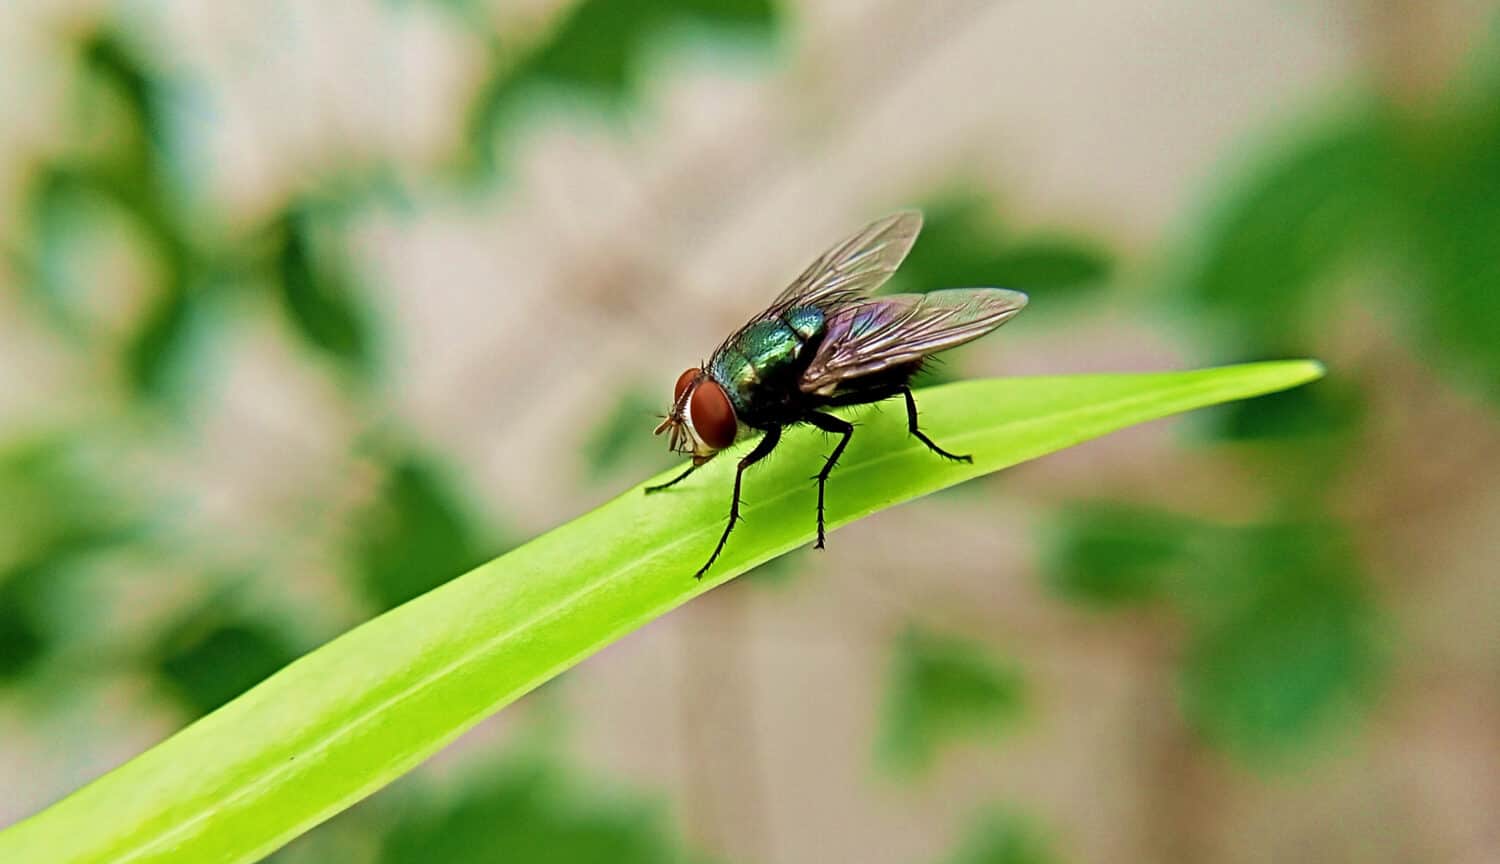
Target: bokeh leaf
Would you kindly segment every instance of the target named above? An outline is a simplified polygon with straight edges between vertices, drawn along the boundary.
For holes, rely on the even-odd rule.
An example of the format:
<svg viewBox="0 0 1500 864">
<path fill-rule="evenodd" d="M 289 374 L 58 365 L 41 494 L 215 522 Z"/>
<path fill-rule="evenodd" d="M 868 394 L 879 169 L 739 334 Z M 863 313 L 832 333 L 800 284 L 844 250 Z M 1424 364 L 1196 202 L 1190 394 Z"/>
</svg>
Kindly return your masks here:
<svg viewBox="0 0 1500 864">
<path fill-rule="evenodd" d="M 1487 102 L 1463 107 L 1428 129 L 1414 128 L 1408 138 L 1409 169 L 1401 175 L 1405 224 L 1409 230 L 1407 251 L 1426 291 L 1403 297 L 1406 307 L 1414 309 L 1420 345 L 1445 369 L 1457 374 L 1496 404 L 1500 404 L 1500 292 L 1500 184 L 1500 102 L 1493 98 Z"/>
<path fill-rule="evenodd" d="M 130 175 L 153 174 L 161 163 L 168 143 L 165 103 L 166 84 L 142 57 L 138 49 L 119 32 L 106 28 L 86 35 L 79 46 L 79 56 L 88 82 L 112 95 L 118 102 L 126 129 L 111 129 L 107 144 L 111 151 L 108 160 L 114 168 Z M 95 131 L 102 127 L 97 117 L 89 117 L 86 125 Z"/>
<path fill-rule="evenodd" d="M 0 570 L 11 567 L 26 569 L 40 562 L 59 567 L 130 538 L 136 528 L 134 516 L 123 502 L 97 481 L 86 455 L 84 442 L 74 433 L 53 433 L 15 442 L 0 452 L 0 511 L 7 515 L 0 523 Z"/>
<path fill-rule="evenodd" d="M 76 261 L 90 250 L 76 242 L 87 234 L 103 208 L 127 220 L 138 244 L 157 255 L 160 277 L 143 318 L 126 342 L 121 360 L 126 381 L 142 397 L 159 402 L 175 394 L 187 371 L 196 297 L 190 282 L 201 266 L 182 198 L 171 186 L 165 168 L 173 163 L 168 121 L 168 84 L 124 34 L 108 27 L 87 33 L 77 46 L 85 107 L 78 147 L 46 163 L 38 174 L 31 201 L 31 284 L 57 320 L 75 333 L 84 333 L 82 305 L 96 288 L 75 274 Z"/>
<path fill-rule="evenodd" d="M 730 473 L 743 444 L 708 464 L 678 491 L 646 497 L 639 488 L 331 641 L 151 750 L 50 808 L 0 833 L 0 858 L 9 864 L 126 859 L 138 862 L 254 861 L 409 770 L 488 715 L 626 633 L 763 561 L 810 541 L 816 490 L 807 480 L 826 449 L 815 429 L 789 432 L 781 452 L 751 476 L 744 522 L 704 582 L 690 578 L 722 527 Z M 861 516 L 1139 422 L 1305 383 L 1322 374 L 1316 362 L 1293 361 L 1175 373 L 974 380 L 919 392 L 927 429 L 947 445 L 975 454 L 972 465 L 937 460 L 907 434 L 900 411 L 865 416 L 830 489 L 829 522 L 834 529 Z"/>
<path fill-rule="evenodd" d="M 1330 720 L 1367 698 L 1378 672 L 1373 610 L 1347 542 L 1334 526 L 1314 524 L 1265 525 L 1241 531 L 1202 551 L 1218 559 L 1218 568 L 1201 559 L 1193 597 L 1183 598 L 1192 633 L 1183 678 L 1184 706 L 1189 717 L 1210 740 L 1243 757 L 1259 760 L 1300 750 L 1332 726 Z"/>
<path fill-rule="evenodd" d="M 894 280 L 893 290 L 926 291 L 952 287 L 997 286 L 1021 290 L 1054 300 L 1101 287 L 1109 277 L 1113 262 L 1108 252 L 1096 241 L 1060 234 L 1017 239 L 1006 236 L 990 201 L 977 195 L 965 194 L 943 198 L 924 208 L 924 229 Z"/>
<path fill-rule="evenodd" d="M 47 624 L 43 610 L 45 594 L 53 573 L 45 567 L 34 565 L 23 567 L 12 567 L 0 574 L 0 685 L 21 678 L 48 652 L 53 640 L 53 634 Z"/>
<path fill-rule="evenodd" d="M 640 435 L 642 429 L 658 420 L 663 410 L 662 397 L 658 394 L 654 396 L 641 387 L 629 387 L 624 390 L 613 407 L 592 431 L 582 447 L 582 454 L 589 476 L 596 480 L 625 467 L 646 468 L 658 471 L 671 461 L 670 451 L 662 445 L 662 440 Z"/>
<path fill-rule="evenodd" d="M 701 29 L 729 29 L 759 38 L 773 35 L 779 22 L 778 5 L 771 0 L 585 0 L 573 4 L 553 30 L 517 60 L 502 51 L 494 51 L 495 66 L 481 88 L 469 114 L 467 141 L 469 168 L 487 171 L 493 167 L 491 155 L 496 136 L 511 118 L 517 102 L 538 86 L 563 87 L 605 107 L 617 108 L 633 100 L 646 56 L 654 40 L 669 28 L 684 25 Z"/>
<path fill-rule="evenodd" d="M 197 716 L 210 712 L 266 678 L 296 658 L 297 653 L 287 637 L 276 627 L 254 617 L 217 611 L 209 605 L 195 610 L 172 628 L 158 647 L 155 663 L 156 674 L 192 715 Z"/>
<path fill-rule="evenodd" d="M 17 442 L 0 452 L 0 522 L 0 680 L 19 678 L 46 654 L 58 634 L 52 617 L 58 594 L 67 587 L 63 578 L 70 567 L 131 538 L 136 528 L 133 516 L 117 497 L 97 483 L 81 455 L 82 446 L 73 434 L 55 433 Z"/>
<path fill-rule="evenodd" d="M 907 631 L 896 643 L 882 723 L 881 754 L 885 763 L 898 773 L 910 773 L 929 768 L 941 747 L 960 738 L 993 739 L 1010 727 L 1023 710 L 1024 682 L 1018 670 L 995 659 L 983 645 L 961 638 L 913 628 Z"/>
<path fill-rule="evenodd" d="M 1004 286 L 1011 286 L 1052 299 L 1061 299 L 1073 293 L 1082 294 L 1103 285 L 1112 273 L 1112 259 L 1102 247 L 1092 241 L 1076 238 L 1057 236 L 1032 238 L 1004 249 L 994 262 L 992 281 Z M 964 284 L 975 284 L 972 280 Z"/>
<path fill-rule="evenodd" d="M 337 227 L 319 219 L 311 209 L 294 204 L 281 216 L 281 244 L 276 256 L 276 276 L 282 304 L 293 330 L 312 348 L 329 356 L 351 371 L 358 373 L 369 373 L 374 356 L 367 312 L 362 307 L 342 249 L 328 235 Z"/>
<path fill-rule="evenodd" d="M 669 864 L 693 860 L 674 842 L 663 807 L 634 798 L 587 791 L 558 767 L 540 759 L 510 759 L 453 793 L 404 808 L 382 841 L 379 864 L 485 864 L 502 861 L 512 864 L 589 864 L 606 861 L 621 864 Z"/>
<path fill-rule="evenodd" d="M 1060 515 L 1045 570 L 1049 586 L 1061 596 L 1090 607 L 1113 608 L 1160 598 L 1172 573 L 1182 567 L 1189 552 L 1192 533 L 1199 525 L 1179 516 L 1122 504 L 1093 503 L 1066 509 Z"/>
<path fill-rule="evenodd" d="M 1236 184 L 1207 219 L 1181 283 L 1186 296 L 1220 315 L 1219 321 L 1232 329 L 1231 351 L 1293 351 L 1302 341 L 1309 313 L 1318 306 L 1319 289 L 1329 287 L 1331 275 L 1357 251 L 1367 250 L 1389 218 L 1394 161 L 1388 121 L 1379 110 L 1352 112 L 1323 128 L 1303 133 L 1294 143 L 1275 150 Z"/>
<path fill-rule="evenodd" d="M 126 347 L 125 364 L 128 380 L 142 396 L 157 402 L 168 401 L 182 389 L 193 370 L 193 358 L 202 314 L 200 310 L 201 298 L 192 288 L 178 285 L 165 290 L 148 311 L 138 330 Z"/>
<path fill-rule="evenodd" d="M 478 565 L 485 557 L 498 551 L 482 541 L 480 524 L 449 477 L 427 458 L 403 451 L 384 466 L 385 477 L 372 502 L 355 517 L 350 556 L 360 588 L 382 610 L 395 607 Z"/>
<path fill-rule="evenodd" d="M 1314 438 L 1344 440 L 1359 429 L 1364 417 L 1366 396 L 1348 379 L 1319 381 L 1314 385 L 1213 408 L 1212 434 L 1221 439 L 1239 441 L 1278 441 Z"/>
<path fill-rule="evenodd" d="M 1194 726 L 1212 743 L 1259 766 L 1267 758 L 1300 752 L 1332 726 L 1339 712 L 1359 707 L 1377 683 L 1378 669 L 1375 611 L 1359 574 L 1358 562 L 1339 526 L 1322 521 L 1284 522 L 1245 526 L 1217 524 L 1124 504 L 1091 504 L 1064 511 L 1048 566 L 1048 579 L 1062 594 L 1087 605 L 1110 608 L 1147 600 L 1163 602 L 1183 619 L 1190 635 L 1182 675 L 1184 709 Z"/>
<path fill-rule="evenodd" d="M 92 178 L 85 171 L 60 165 L 48 165 L 39 170 L 33 179 L 28 202 L 28 219 L 31 231 L 27 287 L 55 323 L 65 330 L 76 334 L 82 330 L 79 309 L 81 287 L 71 273 L 74 256 L 74 240 L 81 222 L 88 217 L 90 208 L 101 206 L 101 197 L 93 188 Z"/>
<path fill-rule="evenodd" d="M 946 864 L 1052 864 L 1060 860 L 1053 851 L 1047 837 L 1026 819 L 999 809 L 993 809 L 976 817 L 952 856 L 945 859 Z"/>
</svg>

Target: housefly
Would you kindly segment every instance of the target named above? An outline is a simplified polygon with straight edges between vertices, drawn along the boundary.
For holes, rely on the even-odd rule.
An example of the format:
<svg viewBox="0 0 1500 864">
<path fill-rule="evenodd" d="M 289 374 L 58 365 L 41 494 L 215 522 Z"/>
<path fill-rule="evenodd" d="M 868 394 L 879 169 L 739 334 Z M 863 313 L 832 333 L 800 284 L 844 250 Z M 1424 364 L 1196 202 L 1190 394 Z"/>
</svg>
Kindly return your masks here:
<svg viewBox="0 0 1500 864">
<path fill-rule="evenodd" d="M 907 210 L 873 223 L 826 251 L 763 310 L 725 340 L 704 364 L 684 371 L 676 382 L 670 412 L 655 431 L 668 433 L 671 450 L 691 455 L 690 465 L 671 481 L 645 489 L 650 494 L 673 486 L 741 437 L 762 433 L 757 445 L 738 462 L 727 524 L 713 552 L 695 574 L 700 580 L 722 551 L 738 519 L 743 472 L 775 450 L 786 427 L 804 423 L 840 437 L 818 474 L 817 548 L 825 547 L 824 500 L 827 480 L 853 435 L 854 425 L 827 410 L 904 397 L 909 433 L 934 453 L 949 460 L 969 462 L 971 457 L 947 452 L 919 429 L 917 405 L 909 383 L 928 356 L 984 336 L 1017 314 L 1028 303 L 1025 293 L 995 288 L 944 289 L 922 294 L 872 295 L 891 276 L 909 252 L 922 226 L 921 213 Z"/>
</svg>

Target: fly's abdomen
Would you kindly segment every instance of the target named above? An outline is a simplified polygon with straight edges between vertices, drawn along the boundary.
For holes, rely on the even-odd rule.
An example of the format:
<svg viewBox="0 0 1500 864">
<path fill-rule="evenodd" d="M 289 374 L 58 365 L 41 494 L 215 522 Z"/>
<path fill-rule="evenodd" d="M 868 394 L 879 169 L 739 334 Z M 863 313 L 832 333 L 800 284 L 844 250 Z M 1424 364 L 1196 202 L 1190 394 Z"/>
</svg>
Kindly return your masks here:
<svg viewBox="0 0 1500 864">
<path fill-rule="evenodd" d="M 777 317 L 756 322 L 747 327 L 711 359 L 709 372 L 728 394 L 738 414 L 751 421 L 796 397 L 799 377 L 807 365 L 826 326 L 825 314 L 813 307 L 796 307 Z"/>
</svg>

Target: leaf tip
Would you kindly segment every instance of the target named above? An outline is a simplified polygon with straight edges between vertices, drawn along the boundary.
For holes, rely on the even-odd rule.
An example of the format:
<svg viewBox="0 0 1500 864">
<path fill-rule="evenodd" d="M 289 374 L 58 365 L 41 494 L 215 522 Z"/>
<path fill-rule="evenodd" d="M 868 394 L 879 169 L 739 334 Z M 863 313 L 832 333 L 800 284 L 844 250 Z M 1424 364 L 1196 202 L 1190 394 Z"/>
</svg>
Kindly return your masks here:
<svg viewBox="0 0 1500 864">
<path fill-rule="evenodd" d="M 1308 358 L 1266 361 L 1245 364 L 1244 368 L 1260 370 L 1265 373 L 1265 379 L 1268 383 L 1274 381 L 1274 391 L 1290 389 L 1316 381 L 1324 377 L 1327 371 L 1325 365 L 1319 360 Z"/>
<path fill-rule="evenodd" d="M 1307 383 L 1321 379 L 1326 375 L 1327 370 L 1325 365 L 1319 360 L 1308 358 L 1296 361 L 1291 361 L 1298 369 L 1300 373 L 1297 384 Z"/>
</svg>

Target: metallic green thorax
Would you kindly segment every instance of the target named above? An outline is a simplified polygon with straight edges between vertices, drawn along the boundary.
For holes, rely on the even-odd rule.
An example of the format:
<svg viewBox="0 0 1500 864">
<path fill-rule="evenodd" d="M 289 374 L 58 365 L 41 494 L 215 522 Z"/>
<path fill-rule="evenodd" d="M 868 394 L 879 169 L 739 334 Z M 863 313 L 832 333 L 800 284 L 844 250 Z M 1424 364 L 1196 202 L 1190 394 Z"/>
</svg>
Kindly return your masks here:
<svg viewBox="0 0 1500 864">
<path fill-rule="evenodd" d="M 808 347 L 826 332 L 826 316 L 816 307 L 804 306 L 790 309 L 780 316 L 756 322 L 747 327 L 731 342 L 725 345 L 710 361 L 708 372 L 725 390 L 737 413 L 744 419 L 753 417 L 759 398 L 785 393 L 784 387 L 796 384 L 788 379 L 798 376 L 808 360 Z"/>
</svg>

